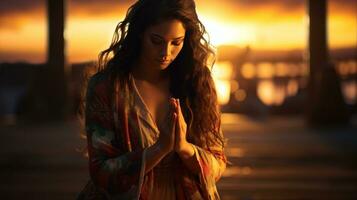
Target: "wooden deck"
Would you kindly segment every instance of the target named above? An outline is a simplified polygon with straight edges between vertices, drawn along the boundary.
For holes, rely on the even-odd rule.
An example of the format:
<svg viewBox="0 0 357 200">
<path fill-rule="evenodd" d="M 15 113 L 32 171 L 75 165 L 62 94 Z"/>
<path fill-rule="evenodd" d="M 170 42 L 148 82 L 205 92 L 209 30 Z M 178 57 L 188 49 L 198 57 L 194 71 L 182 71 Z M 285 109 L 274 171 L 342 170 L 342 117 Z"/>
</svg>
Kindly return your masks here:
<svg viewBox="0 0 357 200">
<path fill-rule="evenodd" d="M 319 129 L 309 129 L 305 127 L 302 119 L 295 117 L 275 117 L 264 120 L 257 120 L 238 115 L 223 115 L 223 129 L 226 136 L 229 140 L 226 152 L 231 163 L 222 178 L 218 183 L 218 187 L 223 200 L 238 199 L 246 200 L 265 199 L 357 199 L 357 123 L 347 127 Z M 88 178 L 87 161 L 75 150 L 86 142 L 80 138 L 78 133 L 79 127 L 75 120 L 69 120 L 65 122 L 0 127 L 1 138 L 0 143 L 0 199 L 49 199 L 53 200 L 74 199 Z"/>
</svg>

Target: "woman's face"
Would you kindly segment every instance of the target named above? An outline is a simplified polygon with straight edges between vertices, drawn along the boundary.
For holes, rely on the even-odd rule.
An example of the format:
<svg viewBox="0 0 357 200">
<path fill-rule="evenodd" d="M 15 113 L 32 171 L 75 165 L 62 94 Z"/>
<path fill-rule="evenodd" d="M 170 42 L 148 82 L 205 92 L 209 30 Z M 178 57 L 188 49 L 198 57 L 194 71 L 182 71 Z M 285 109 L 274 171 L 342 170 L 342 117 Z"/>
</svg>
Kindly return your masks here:
<svg viewBox="0 0 357 200">
<path fill-rule="evenodd" d="M 144 32 L 143 36 L 141 57 L 144 59 L 146 64 L 151 67 L 162 70 L 167 68 L 174 60 L 180 52 L 184 44 L 185 30 L 184 26 L 182 22 L 178 20 L 173 19 L 171 20 L 166 20 L 159 23 L 150 27 Z"/>
</svg>

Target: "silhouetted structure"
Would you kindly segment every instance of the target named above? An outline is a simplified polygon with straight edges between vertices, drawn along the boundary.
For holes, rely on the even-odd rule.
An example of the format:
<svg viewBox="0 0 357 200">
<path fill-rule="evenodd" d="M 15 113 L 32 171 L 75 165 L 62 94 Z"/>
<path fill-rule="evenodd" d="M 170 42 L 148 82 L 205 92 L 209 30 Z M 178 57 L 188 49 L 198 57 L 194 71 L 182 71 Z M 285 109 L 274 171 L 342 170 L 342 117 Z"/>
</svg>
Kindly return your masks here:
<svg viewBox="0 0 357 200">
<path fill-rule="evenodd" d="M 308 121 L 310 125 L 327 125 L 339 123 L 344 123 L 348 122 L 348 116 L 345 104 L 342 95 L 338 76 L 333 66 L 329 63 L 329 59 L 327 41 L 327 0 L 308 0 L 309 24 L 309 60 L 310 70 L 307 106 Z"/>
<path fill-rule="evenodd" d="M 44 85 L 46 98 L 48 101 L 48 113 L 51 118 L 57 118 L 62 119 L 67 113 L 68 102 L 67 81 L 67 75 L 65 57 L 65 44 L 64 33 L 65 15 L 64 10 L 65 4 L 64 0 L 47 0 L 48 22 L 48 39 L 47 62 L 48 71 L 47 82 L 45 86 Z"/>
</svg>

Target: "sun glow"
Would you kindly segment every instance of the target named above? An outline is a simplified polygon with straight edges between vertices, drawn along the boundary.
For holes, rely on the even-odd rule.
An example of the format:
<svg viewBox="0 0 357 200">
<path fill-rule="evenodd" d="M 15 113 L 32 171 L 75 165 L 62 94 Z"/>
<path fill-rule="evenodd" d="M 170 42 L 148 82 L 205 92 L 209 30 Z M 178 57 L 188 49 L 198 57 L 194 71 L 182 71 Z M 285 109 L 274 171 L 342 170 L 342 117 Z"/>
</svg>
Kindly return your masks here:
<svg viewBox="0 0 357 200">
<path fill-rule="evenodd" d="M 306 49 L 308 24 L 303 2 L 300 9 L 292 11 L 281 9 L 283 4 L 267 3 L 244 9 L 247 4 L 238 0 L 234 3 L 227 1 L 202 0 L 197 2 L 197 10 L 199 18 L 205 26 L 210 37 L 212 44 L 216 46 L 223 45 L 234 45 L 242 47 L 249 46 L 253 49 L 279 50 L 298 49 Z M 125 3 L 95 3 L 91 1 L 82 4 L 71 0 L 66 19 L 66 52 L 68 63 L 79 62 L 97 59 L 98 53 L 109 46 L 113 32 L 117 23 L 122 20 L 128 7 L 133 1 L 125 1 Z M 12 61 L 45 62 L 46 57 L 47 27 L 46 11 L 44 3 L 38 8 L 24 12 L 12 13 L 6 13 L 0 16 L 0 62 Z M 340 9 L 336 9 L 340 4 L 332 3 L 329 8 L 328 19 L 328 42 L 330 48 L 353 47 L 357 42 L 357 31 L 356 14 Z M 95 9 L 96 14 L 92 15 Z"/>
<path fill-rule="evenodd" d="M 65 34 L 67 40 L 66 41 L 68 45 L 67 53 L 70 57 L 70 60 L 75 60 L 76 62 L 80 62 L 90 60 L 96 60 L 99 52 L 109 47 L 112 37 L 114 31 L 117 24 L 118 23 L 116 19 L 90 19 L 72 18 L 68 23 Z M 106 31 L 108 30 L 114 30 L 112 31 Z"/>
<path fill-rule="evenodd" d="M 216 46 L 227 44 L 244 45 L 244 46 L 255 41 L 256 39 L 255 32 L 252 27 L 248 25 L 233 23 L 223 22 L 213 18 L 203 16 L 201 20 L 205 27 L 209 35 L 211 43 Z"/>
<path fill-rule="evenodd" d="M 216 87 L 218 100 L 219 104 L 223 105 L 228 103 L 230 98 L 231 90 L 231 78 L 232 74 L 233 66 L 230 62 L 219 62 L 214 65 L 214 66 L 212 70 L 212 74 L 214 82 Z"/>
<path fill-rule="evenodd" d="M 0 58 L 5 59 L 9 61 L 16 60 L 28 60 L 32 62 L 45 62 L 46 42 L 47 38 L 46 34 L 46 30 L 45 21 L 38 20 L 32 19 L 18 19 L 23 20 L 18 23 L 21 24 L 19 27 L 7 29 L 0 29 Z"/>
</svg>

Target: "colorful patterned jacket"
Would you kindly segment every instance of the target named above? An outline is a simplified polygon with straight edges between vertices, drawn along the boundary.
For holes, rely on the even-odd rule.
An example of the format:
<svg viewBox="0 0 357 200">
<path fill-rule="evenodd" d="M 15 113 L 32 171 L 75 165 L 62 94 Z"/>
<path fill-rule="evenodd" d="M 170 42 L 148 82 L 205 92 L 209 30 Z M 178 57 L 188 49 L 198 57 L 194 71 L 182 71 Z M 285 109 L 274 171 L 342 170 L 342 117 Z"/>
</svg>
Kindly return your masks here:
<svg viewBox="0 0 357 200">
<path fill-rule="evenodd" d="M 114 86 L 111 86 L 108 76 L 105 72 L 100 72 L 91 77 L 88 86 L 86 100 L 86 113 L 85 125 L 87 136 L 89 163 L 89 171 L 91 179 L 80 194 L 77 199 L 137 199 L 144 200 L 148 199 L 149 185 L 153 176 L 152 170 L 144 174 L 145 162 L 145 150 L 146 146 L 143 145 L 141 135 L 137 133 L 139 124 L 138 115 L 135 109 L 131 109 L 130 98 L 131 88 L 127 87 L 119 89 L 119 81 L 115 82 Z M 206 148 L 194 145 L 196 159 L 199 164 L 201 169 L 198 175 L 193 174 L 180 162 L 176 165 L 175 170 L 172 174 L 176 184 L 176 199 L 181 200 L 212 199 L 219 199 L 219 195 L 216 188 L 216 182 L 222 174 L 226 166 L 226 160 L 223 152 L 223 148 Z M 114 95 L 111 95 L 108 88 L 114 88 Z"/>
</svg>

